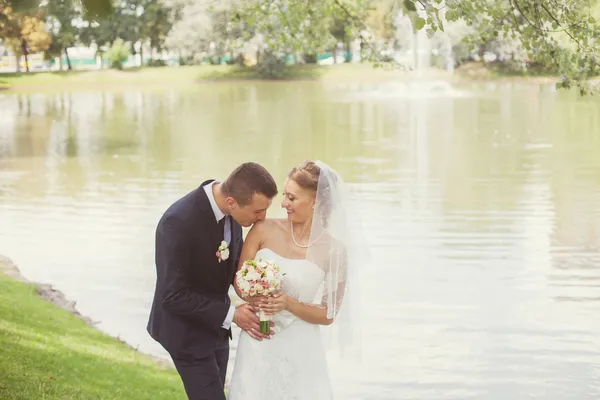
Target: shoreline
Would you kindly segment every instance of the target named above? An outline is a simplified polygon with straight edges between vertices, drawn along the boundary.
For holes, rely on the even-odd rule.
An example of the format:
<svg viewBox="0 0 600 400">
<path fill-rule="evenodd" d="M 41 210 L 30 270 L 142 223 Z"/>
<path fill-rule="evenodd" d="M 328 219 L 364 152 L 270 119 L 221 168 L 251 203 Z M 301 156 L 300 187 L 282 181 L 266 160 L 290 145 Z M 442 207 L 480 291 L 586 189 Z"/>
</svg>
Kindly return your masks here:
<svg viewBox="0 0 600 400">
<path fill-rule="evenodd" d="M 19 269 L 13 261 L 8 257 L 0 254 L 0 272 L 9 278 L 14 280 L 34 287 L 39 298 L 71 314 L 84 321 L 86 325 L 96 330 L 104 335 L 108 336 L 122 343 L 132 350 L 138 353 L 148 357 L 154 361 L 160 367 L 165 368 L 174 369 L 173 365 L 169 360 L 150 354 L 139 351 L 139 350 L 120 338 L 108 334 L 98 329 L 96 325 L 99 321 L 94 321 L 90 318 L 80 313 L 76 308 L 76 301 L 69 300 L 64 293 L 48 284 L 30 281 L 22 275 Z"/>
<path fill-rule="evenodd" d="M 545 84 L 559 82 L 559 77 L 550 75 L 522 74 L 505 73 L 495 70 L 493 66 L 479 63 L 467 63 L 459 66 L 452 72 L 433 68 L 421 71 L 407 71 L 396 69 L 376 68 L 369 64 L 357 64 L 348 63 L 328 66 L 314 65 L 300 65 L 290 66 L 281 78 L 275 79 L 264 78 L 252 67 L 243 68 L 227 65 L 202 65 L 163 67 L 147 67 L 135 68 L 119 71 L 110 69 L 20 73 L 0 73 L 0 93 L 37 92 L 62 89 L 69 90 L 84 90 L 97 88 L 110 89 L 119 89 L 144 86 L 150 88 L 178 85 L 186 88 L 191 84 L 207 84 L 241 82 L 257 82 L 271 84 L 294 82 L 372 82 L 399 81 L 430 79 L 439 79 L 473 81 L 500 81 L 511 80 L 534 84 Z"/>
</svg>

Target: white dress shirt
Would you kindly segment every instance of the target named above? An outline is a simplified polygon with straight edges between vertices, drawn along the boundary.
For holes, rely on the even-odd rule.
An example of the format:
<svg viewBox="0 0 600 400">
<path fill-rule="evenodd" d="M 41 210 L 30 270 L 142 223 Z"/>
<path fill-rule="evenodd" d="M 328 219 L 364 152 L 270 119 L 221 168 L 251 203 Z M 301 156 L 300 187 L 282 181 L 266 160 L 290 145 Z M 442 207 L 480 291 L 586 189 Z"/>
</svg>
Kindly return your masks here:
<svg viewBox="0 0 600 400">
<path fill-rule="evenodd" d="M 226 216 L 220 209 L 217 204 L 212 189 L 213 185 L 218 182 L 214 181 L 204 186 L 205 191 L 216 219 L 217 223 L 221 221 Z M 227 315 L 222 325 L 223 329 L 229 329 L 232 323 L 235 310 L 235 306 L 231 305 Z M 225 219 L 224 232 L 224 240 L 229 244 L 231 244 L 231 223 L 230 218 Z"/>
</svg>

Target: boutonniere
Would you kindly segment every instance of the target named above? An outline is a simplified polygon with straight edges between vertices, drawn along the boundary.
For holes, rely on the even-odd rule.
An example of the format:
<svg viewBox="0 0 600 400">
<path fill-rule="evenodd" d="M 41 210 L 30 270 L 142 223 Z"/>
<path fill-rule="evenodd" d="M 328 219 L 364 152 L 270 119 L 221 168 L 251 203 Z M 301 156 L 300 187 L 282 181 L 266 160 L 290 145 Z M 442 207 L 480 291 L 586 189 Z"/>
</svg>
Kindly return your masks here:
<svg viewBox="0 0 600 400">
<path fill-rule="evenodd" d="M 216 253 L 219 263 L 228 259 L 229 257 L 229 253 L 228 244 L 226 241 L 222 241 Z"/>
</svg>

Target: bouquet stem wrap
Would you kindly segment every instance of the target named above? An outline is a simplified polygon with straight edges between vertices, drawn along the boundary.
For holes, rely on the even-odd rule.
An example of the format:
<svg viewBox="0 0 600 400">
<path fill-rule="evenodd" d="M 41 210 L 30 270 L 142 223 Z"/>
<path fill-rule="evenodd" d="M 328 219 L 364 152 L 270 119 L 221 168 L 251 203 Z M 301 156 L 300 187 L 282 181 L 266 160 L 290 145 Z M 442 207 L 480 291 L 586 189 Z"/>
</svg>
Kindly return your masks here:
<svg viewBox="0 0 600 400">
<path fill-rule="evenodd" d="M 270 334 L 271 331 L 270 326 L 271 317 L 262 311 L 259 311 L 260 328 L 260 332 L 264 334 Z"/>
</svg>

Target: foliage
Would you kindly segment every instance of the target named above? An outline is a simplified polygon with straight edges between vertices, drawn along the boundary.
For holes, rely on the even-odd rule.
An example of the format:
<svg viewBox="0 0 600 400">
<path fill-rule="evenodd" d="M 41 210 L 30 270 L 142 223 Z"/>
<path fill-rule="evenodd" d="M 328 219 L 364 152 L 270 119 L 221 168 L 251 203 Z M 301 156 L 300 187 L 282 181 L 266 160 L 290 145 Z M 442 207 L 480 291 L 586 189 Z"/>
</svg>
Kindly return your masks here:
<svg viewBox="0 0 600 400">
<path fill-rule="evenodd" d="M 519 41 L 523 49 L 532 61 L 549 66 L 555 66 L 562 79 L 558 86 L 566 88 L 577 86 L 583 94 L 588 92 L 587 79 L 597 66 L 600 59 L 598 52 L 598 39 L 600 35 L 600 26 L 591 14 L 593 3 L 588 0 L 572 0 L 567 2 L 530 0 L 505 0 L 474 2 L 463 0 L 456 0 L 448 3 L 448 9 L 445 13 L 446 20 L 453 21 L 461 18 L 476 29 L 476 35 L 471 36 L 471 42 L 478 42 L 495 37 Z M 428 18 L 432 18 L 432 25 L 437 26 L 435 16 L 440 13 L 439 9 L 427 11 Z M 442 23 L 437 23 L 438 28 L 442 30 Z"/>
<path fill-rule="evenodd" d="M 44 23 L 41 18 L 43 16 L 38 12 L 33 13 L 25 11 L 17 12 L 10 7 L 0 4 L 0 35 L 15 54 L 19 57 L 23 55 L 26 57 L 26 67 L 29 71 L 29 64 L 27 60 L 27 55 L 31 52 L 43 51 L 49 48 L 51 41 L 50 35 L 46 32 Z"/>
<path fill-rule="evenodd" d="M 181 13 L 183 6 L 179 4 L 175 4 L 171 5 L 164 1 L 160 0 L 145 0 L 141 5 L 143 8 L 143 13 L 140 18 L 141 24 L 140 35 L 140 39 L 147 39 L 150 43 L 151 48 L 157 49 L 159 52 L 163 47 L 166 39 L 175 22 L 181 19 Z"/>
<path fill-rule="evenodd" d="M 467 40 L 472 49 L 496 38 L 512 41 L 518 41 L 525 54 L 534 62 L 555 66 L 562 77 L 559 87 L 578 86 L 584 94 L 588 89 L 586 80 L 593 71 L 597 69 L 599 57 L 598 52 L 599 24 L 591 14 L 591 7 L 596 5 L 588 0 L 573 0 L 566 2 L 534 0 L 484 0 L 480 1 L 464 0 L 384 0 L 371 2 L 364 0 L 321 0 L 317 1 L 283 0 L 241 0 L 232 21 L 242 20 L 259 32 L 263 32 L 268 38 L 268 47 L 275 51 L 310 47 L 321 48 L 329 42 L 331 21 L 341 12 L 345 17 L 346 32 L 349 37 L 359 38 L 369 51 L 368 56 L 371 61 L 381 61 L 381 55 L 374 45 L 374 37 L 390 37 L 390 15 L 399 11 L 409 15 L 415 30 L 424 29 L 430 37 L 446 28 L 447 23 L 461 19 L 474 30 Z"/>
<path fill-rule="evenodd" d="M 113 43 L 106 53 L 106 57 L 111 64 L 111 68 L 122 70 L 123 65 L 127 60 L 130 54 L 129 48 L 128 47 L 121 38 L 117 38 Z"/>
<path fill-rule="evenodd" d="M 270 51 L 268 51 L 264 54 L 263 58 L 258 66 L 257 70 L 260 76 L 271 79 L 278 79 L 282 78 L 284 74 L 285 62 L 283 59 Z"/>
<path fill-rule="evenodd" d="M 201 60 L 207 58 L 211 60 L 218 60 L 223 56 L 227 54 L 233 55 L 242 52 L 245 44 L 243 38 L 244 32 L 248 33 L 248 27 L 238 22 L 231 21 L 233 4 L 229 1 L 224 0 L 215 4 L 206 2 L 185 2 L 179 4 L 181 19 L 175 23 L 166 41 L 168 47 L 181 50 L 184 57 L 189 59 L 195 57 Z"/>
<path fill-rule="evenodd" d="M 188 60 L 221 60 L 224 56 L 251 65 L 253 60 L 244 60 L 240 55 L 256 54 L 256 62 L 279 59 L 291 55 L 310 61 L 315 61 L 315 54 L 337 49 L 340 43 L 348 47 L 351 42 L 361 41 L 361 57 L 378 65 L 394 62 L 388 50 L 397 44 L 398 34 L 395 24 L 398 15 L 408 16 L 414 31 L 423 30 L 431 38 L 447 33 L 457 22 L 469 28 L 466 35 L 460 35 L 460 42 L 451 37 L 456 59 L 465 60 L 474 52 L 481 54 L 489 50 L 517 70 L 533 64 L 551 68 L 561 76 L 560 87 L 579 87 L 584 94 L 588 91 L 587 79 L 599 71 L 599 65 L 600 11 L 597 0 L 546 1 L 542 0 L 233 0 L 207 1 L 183 0 L 46 0 L 46 11 L 58 21 L 61 28 L 53 33 L 52 53 L 73 42 L 74 35 L 84 44 L 96 43 L 102 49 L 110 47 L 118 36 L 131 45 L 131 52 L 136 52 L 134 44 L 148 43 L 159 52 L 165 47 L 181 51 L 181 58 Z M 14 12 L 32 15 L 30 11 L 38 7 L 42 0 L 0 0 L 0 37 L 14 37 L 19 35 L 5 33 L 14 30 L 4 10 L 19 7 Z M 79 32 L 73 32 L 68 23 L 74 15 L 71 11 L 83 15 L 89 24 Z M 43 41 L 30 37 L 29 41 Z"/>
<path fill-rule="evenodd" d="M 62 56 L 63 51 L 67 55 L 68 69 L 72 69 L 68 55 L 67 48 L 74 46 L 76 43 L 78 33 L 78 29 L 73 25 L 73 21 L 80 17 L 81 15 L 73 0 L 47 0 L 44 6 L 45 12 L 48 16 L 47 21 L 47 27 L 51 37 L 51 44 L 46 51 L 45 55 L 47 59 Z"/>
</svg>

